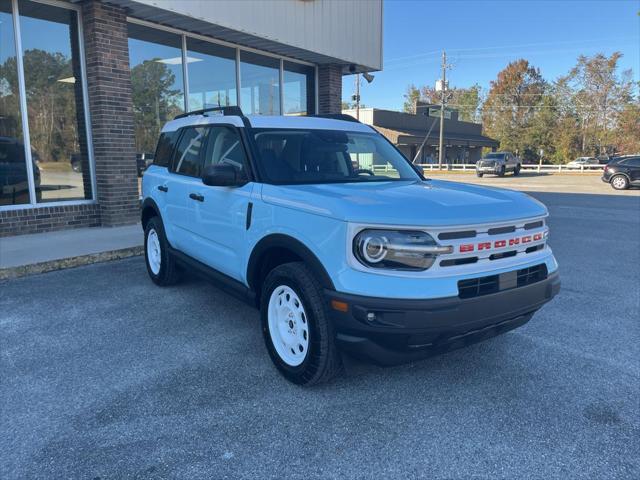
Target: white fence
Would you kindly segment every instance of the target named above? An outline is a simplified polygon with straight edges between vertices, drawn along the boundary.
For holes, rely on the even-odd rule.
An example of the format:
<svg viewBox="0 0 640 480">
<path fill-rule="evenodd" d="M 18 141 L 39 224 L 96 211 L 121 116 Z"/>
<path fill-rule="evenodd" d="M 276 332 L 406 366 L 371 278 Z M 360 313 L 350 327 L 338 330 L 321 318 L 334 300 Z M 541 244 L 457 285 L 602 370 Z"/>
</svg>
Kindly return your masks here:
<svg viewBox="0 0 640 480">
<path fill-rule="evenodd" d="M 598 172 L 604 169 L 605 165 L 591 165 L 576 167 L 569 167 L 566 165 L 521 165 L 521 171 L 542 172 L 547 172 L 551 173 L 556 172 L 568 172 L 573 173 L 592 172 Z M 475 164 L 443 164 L 441 170 L 437 164 L 415 164 L 421 167 L 426 171 L 450 170 L 463 171 L 475 171 L 476 167 Z M 381 167 L 376 167 L 377 169 Z"/>
</svg>

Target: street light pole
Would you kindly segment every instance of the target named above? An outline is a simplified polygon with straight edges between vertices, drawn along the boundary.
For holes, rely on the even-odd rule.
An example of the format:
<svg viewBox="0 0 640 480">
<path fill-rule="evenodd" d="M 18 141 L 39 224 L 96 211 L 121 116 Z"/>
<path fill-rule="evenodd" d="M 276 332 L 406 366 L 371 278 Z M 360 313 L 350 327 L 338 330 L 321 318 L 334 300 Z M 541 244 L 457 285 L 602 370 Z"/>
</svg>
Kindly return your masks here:
<svg viewBox="0 0 640 480">
<path fill-rule="evenodd" d="M 444 117 L 446 98 L 446 67 L 447 69 L 446 60 L 446 53 L 443 49 L 442 56 L 442 73 L 441 96 L 441 112 L 440 121 L 439 144 L 439 170 L 442 169 L 442 165 L 444 157 Z"/>
</svg>

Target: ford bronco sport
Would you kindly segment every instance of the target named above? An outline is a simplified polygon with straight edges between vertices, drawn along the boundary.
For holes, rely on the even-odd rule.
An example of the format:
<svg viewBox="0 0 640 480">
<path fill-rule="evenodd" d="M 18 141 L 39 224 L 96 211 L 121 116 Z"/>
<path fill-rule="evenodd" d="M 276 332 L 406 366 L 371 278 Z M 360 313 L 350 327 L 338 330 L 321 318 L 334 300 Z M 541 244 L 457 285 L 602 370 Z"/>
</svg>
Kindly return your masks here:
<svg viewBox="0 0 640 480">
<path fill-rule="evenodd" d="M 341 370 L 341 349 L 386 365 L 420 358 L 494 336 L 523 324 L 559 291 L 558 265 L 547 243 L 546 207 L 523 193 L 426 179 L 394 146 L 372 128 L 344 115 L 325 117 L 244 116 L 238 107 L 222 107 L 183 114 L 163 127 L 154 160 L 143 176 L 142 224 L 145 234 L 145 255 L 148 274 L 161 287 L 176 282 L 182 269 L 199 272 L 260 309 L 262 331 L 269 355 L 280 372 L 292 382 L 308 385 L 329 379 Z"/>
</svg>

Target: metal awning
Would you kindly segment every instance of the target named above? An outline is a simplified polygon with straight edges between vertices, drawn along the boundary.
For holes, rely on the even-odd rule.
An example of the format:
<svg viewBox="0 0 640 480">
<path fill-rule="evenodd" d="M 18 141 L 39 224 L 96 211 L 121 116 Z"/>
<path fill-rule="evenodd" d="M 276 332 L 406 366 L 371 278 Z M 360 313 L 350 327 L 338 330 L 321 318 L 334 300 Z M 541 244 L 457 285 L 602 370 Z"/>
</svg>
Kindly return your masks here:
<svg viewBox="0 0 640 480">
<path fill-rule="evenodd" d="M 499 147 L 499 142 L 489 137 L 482 135 L 451 133 L 447 133 L 445 129 L 444 140 L 447 145 L 474 147 Z M 386 128 L 372 125 L 377 130 L 393 143 L 397 145 L 420 145 L 424 140 L 426 132 L 411 130 L 399 130 Z M 439 131 L 435 130 L 431 132 L 427 141 L 427 145 L 437 145 L 439 141 Z"/>
</svg>

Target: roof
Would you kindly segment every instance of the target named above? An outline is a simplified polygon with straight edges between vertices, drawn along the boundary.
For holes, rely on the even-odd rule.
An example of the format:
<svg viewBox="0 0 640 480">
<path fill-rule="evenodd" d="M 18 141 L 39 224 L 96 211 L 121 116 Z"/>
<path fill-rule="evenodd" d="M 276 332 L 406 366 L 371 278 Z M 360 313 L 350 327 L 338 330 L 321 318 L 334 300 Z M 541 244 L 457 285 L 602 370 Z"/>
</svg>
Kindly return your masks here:
<svg viewBox="0 0 640 480">
<path fill-rule="evenodd" d="M 372 126 L 382 134 L 394 144 L 417 145 L 421 144 L 424 140 L 426 132 L 419 130 L 401 130 L 382 127 L 374 125 Z M 484 135 L 457 133 L 448 133 L 445 128 L 444 138 L 446 143 L 454 145 L 467 146 L 498 147 L 500 142 Z M 429 140 L 439 141 L 439 131 L 434 129 L 430 132 Z"/>
<path fill-rule="evenodd" d="M 246 117 L 253 128 L 288 128 L 292 129 L 297 128 L 327 130 L 336 130 L 356 132 L 371 133 L 371 128 L 367 125 L 357 122 L 316 117 L 294 116 L 277 116 L 247 115 Z M 193 115 L 176 119 L 166 123 L 162 130 L 163 132 L 170 131 L 174 131 L 182 127 L 187 126 L 217 124 L 222 124 L 233 125 L 237 127 L 244 127 L 242 117 L 235 115 L 214 115 Z"/>
</svg>

